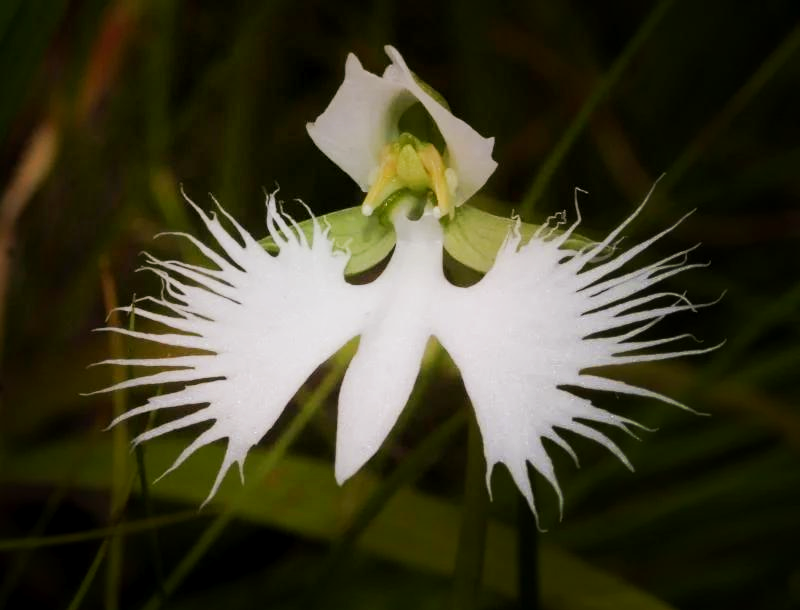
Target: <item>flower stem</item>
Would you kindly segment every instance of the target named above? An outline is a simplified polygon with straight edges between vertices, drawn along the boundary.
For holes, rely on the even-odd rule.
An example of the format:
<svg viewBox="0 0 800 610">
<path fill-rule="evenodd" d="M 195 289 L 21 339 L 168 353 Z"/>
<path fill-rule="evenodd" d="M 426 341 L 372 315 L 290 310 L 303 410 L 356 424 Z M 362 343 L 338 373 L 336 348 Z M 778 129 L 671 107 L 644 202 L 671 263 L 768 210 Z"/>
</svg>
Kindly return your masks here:
<svg viewBox="0 0 800 610">
<path fill-rule="evenodd" d="M 484 555 L 488 517 L 488 497 L 486 489 L 485 476 L 486 469 L 480 433 L 474 414 L 470 419 L 468 434 L 468 450 L 463 511 L 456 558 L 451 609 L 456 610 L 469 610 L 478 607 L 478 603 L 483 573 Z"/>
<path fill-rule="evenodd" d="M 525 498 L 520 493 L 517 505 L 517 535 L 518 589 L 519 608 L 527 610 L 539 610 L 540 606 L 539 583 L 539 533 L 535 519 Z"/>
</svg>

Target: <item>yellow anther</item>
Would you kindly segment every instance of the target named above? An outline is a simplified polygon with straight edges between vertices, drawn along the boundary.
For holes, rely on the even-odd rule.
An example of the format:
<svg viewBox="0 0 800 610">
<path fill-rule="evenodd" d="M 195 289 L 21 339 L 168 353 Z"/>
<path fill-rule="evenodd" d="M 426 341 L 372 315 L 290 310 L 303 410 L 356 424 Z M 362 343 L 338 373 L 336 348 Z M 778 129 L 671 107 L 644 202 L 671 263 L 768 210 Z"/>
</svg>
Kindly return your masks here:
<svg viewBox="0 0 800 610">
<path fill-rule="evenodd" d="M 438 150 L 431 144 L 421 142 L 411 135 L 404 133 L 394 142 L 385 146 L 381 154 L 380 165 L 376 170 L 376 175 L 362 204 L 362 212 L 368 216 L 389 197 L 397 191 L 406 188 L 421 194 L 432 190 L 438 203 L 433 213 L 439 218 L 445 215 L 454 216 L 454 207 L 452 203 L 451 186 L 453 182 L 452 170 L 447 168 Z"/>
<path fill-rule="evenodd" d="M 452 218 L 454 215 L 455 209 L 452 204 L 448 182 L 446 176 L 447 169 L 441 156 L 437 149 L 431 144 L 425 144 L 418 152 L 419 157 L 432 182 L 432 190 L 436 196 L 437 202 L 438 216 L 441 217 L 447 214 Z"/>
<path fill-rule="evenodd" d="M 398 156 L 394 146 L 390 145 L 385 146 L 381 155 L 381 164 L 378 170 L 378 173 L 365 198 L 362 204 L 362 212 L 367 216 L 371 215 L 375 208 L 383 202 L 388 195 L 402 187 L 397 178 L 397 160 Z M 388 189 L 388 193 L 384 194 Z"/>
</svg>

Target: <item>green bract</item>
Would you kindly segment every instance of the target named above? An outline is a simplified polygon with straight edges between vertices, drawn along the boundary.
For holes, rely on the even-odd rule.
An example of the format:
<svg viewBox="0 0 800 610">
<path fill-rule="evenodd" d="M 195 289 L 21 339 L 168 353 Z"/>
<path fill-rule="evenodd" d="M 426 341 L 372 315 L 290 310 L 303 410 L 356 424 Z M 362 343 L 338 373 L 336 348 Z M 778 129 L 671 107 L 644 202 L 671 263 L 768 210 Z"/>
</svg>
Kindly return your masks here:
<svg viewBox="0 0 800 610">
<path fill-rule="evenodd" d="M 457 209 L 454 219 L 444 223 L 444 248 L 456 260 L 474 270 L 485 273 L 493 266 L 497 252 L 510 233 L 518 231 L 521 238 L 520 246 L 527 244 L 541 225 L 522 222 L 515 218 L 506 218 L 487 213 L 469 205 L 464 205 Z M 563 247 L 574 250 L 579 250 L 594 242 L 585 237 L 574 234 L 565 242 Z M 564 232 L 553 228 L 553 235 L 556 236 Z"/>
<path fill-rule="evenodd" d="M 390 253 L 395 243 L 395 236 L 393 227 L 382 219 L 382 215 L 364 216 L 360 206 L 341 210 L 318 217 L 317 220 L 322 227 L 328 227 L 328 237 L 337 249 L 349 251 L 351 255 L 345 270 L 346 275 L 351 276 L 367 270 L 379 263 Z M 297 224 L 309 242 L 313 243 L 314 219 L 312 218 Z M 266 237 L 258 242 L 270 253 L 276 253 L 280 250 L 273 237 Z"/>
<path fill-rule="evenodd" d="M 521 237 L 520 245 L 525 245 L 542 225 L 521 222 L 515 218 L 506 218 L 487 213 L 469 205 L 463 205 L 457 209 L 454 220 L 443 221 L 444 239 L 444 249 L 458 262 L 478 272 L 485 273 L 493 266 L 497 252 L 509 234 L 518 230 Z M 386 214 L 364 215 L 358 206 L 323 215 L 317 218 L 321 225 L 330 229 L 328 235 L 337 249 L 350 251 L 351 256 L 345 271 L 345 275 L 352 276 L 372 268 L 388 256 L 395 244 L 395 232 Z M 579 250 L 594 242 L 586 237 L 573 234 L 563 247 L 574 250 Z M 312 241 L 314 222 L 310 219 L 298 224 L 307 239 Z M 259 242 L 268 252 L 277 253 L 279 249 L 272 237 L 266 237 Z M 392 209 L 391 203 L 387 202 L 383 210 Z M 562 232 L 555 228 L 552 235 L 557 235 Z"/>
</svg>

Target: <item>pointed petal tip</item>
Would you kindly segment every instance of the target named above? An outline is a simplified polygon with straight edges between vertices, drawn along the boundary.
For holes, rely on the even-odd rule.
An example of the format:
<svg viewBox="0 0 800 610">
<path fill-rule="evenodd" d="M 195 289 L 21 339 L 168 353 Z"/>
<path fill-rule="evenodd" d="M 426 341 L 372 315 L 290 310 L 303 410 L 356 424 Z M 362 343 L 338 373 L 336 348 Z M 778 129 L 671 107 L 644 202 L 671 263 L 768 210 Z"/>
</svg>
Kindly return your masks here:
<svg viewBox="0 0 800 610">
<path fill-rule="evenodd" d="M 485 483 L 490 501 L 493 501 L 493 494 L 491 486 L 491 478 L 493 470 L 495 465 L 494 463 L 490 464 L 487 463 L 485 478 Z"/>
<path fill-rule="evenodd" d="M 345 63 L 345 75 L 348 76 L 352 75 L 356 71 L 363 71 L 363 67 L 359 59 L 353 52 L 348 52 Z"/>
<path fill-rule="evenodd" d="M 405 62 L 402 56 L 396 48 L 392 45 L 384 45 L 384 51 L 393 63 L 398 63 L 405 66 Z"/>
<path fill-rule="evenodd" d="M 338 485 L 341 486 L 354 475 L 357 470 L 358 469 L 346 468 L 339 459 L 336 459 L 334 469 L 334 477 Z"/>
<path fill-rule="evenodd" d="M 174 470 L 174 465 L 168 468 L 157 477 L 153 480 L 152 485 L 159 483 L 160 481 Z M 130 444 L 134 448 L 139 444 L 135 441 Z M 201 507 L 202 509 L 202 504 Z"/>
<path fill-rule="evenodd" d="M 203 501 L 198 508 L 198 512 L 202 511 L 210 502 L 213 499 L 214 495 L 214 491 L 212 488 L 212 490 Z"/>
</svg>

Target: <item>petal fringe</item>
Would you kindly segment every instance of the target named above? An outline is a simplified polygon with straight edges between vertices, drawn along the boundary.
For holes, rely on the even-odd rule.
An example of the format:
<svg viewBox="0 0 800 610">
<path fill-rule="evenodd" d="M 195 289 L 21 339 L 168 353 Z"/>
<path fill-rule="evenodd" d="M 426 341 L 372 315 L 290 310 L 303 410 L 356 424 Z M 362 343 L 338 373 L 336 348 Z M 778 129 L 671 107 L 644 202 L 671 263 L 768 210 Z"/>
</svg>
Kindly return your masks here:
<svg viewBox="0 0 800 610">
<path fill-rule="evenodd" d="M 567 221 L 558 214 L 523 246 L 514 226 L 498 252 L 492 269 L 474 286 L 459 289 L 446 281 L 442 269 L 442 228 L 429 213 L 416 221 L 408 220 L 399 209 L 393 220 L 397 237 L 396 250 L 385 271 L 371 285 L 347 285 L 343 273 L 349 256 L 336 251 L 317 221 L 310 241 L 269 195 L 267 202 L 267 229 L 281 251 L 272 257 L 219 206 L 235 233 L 225 230 L 215 214 L 207 215 L 191 202 L 222 251 L 221 255 L 193 237 L 186 236 L 216 269 L 150 258 L 147 269 L 162 277 L 163 297 L 139 299 L 165 311 L 123 307 L 174 332 L 156 333 L 116 328 L 99 329 L 169 346 L 191 348 L 205 353 L 154 358 L 108 360 L 100 364 L 168 368 L 111 386 L 100 392 L 167 383 L 184 383 L 180 389 L 156 396 L 117 418 L 112 425 L 138 415 L 192 404 L 200 408 L 138 435 L 135 444 L 200 422 L 213 422 L 178 457 L 169 472 L 206 444 L 227 438 L 226 453 L 207 500 L 213 497 L 230 466 L 238 463 L 240 471 L 248 450 L 269 430 L 298 388 L 318 366 L 353 336 L 361 335 L 360 345 L 343 381 L 340 395 L 335 472 L 340 483 L 358 470 L 381 446 L 410 395 L 428 338 L 436 336 L 460 370 L 482 433 L 487 464 L 487 486 L 495 464 L 504 464 L 539 520 L 527 466 L 532 465 L 553 486 L 561 509 L 564 500 L 544 438 L 579 460 L 563 432 L 569 431 L 599 443 L 631 469 L 625 454 L 602 429 L 617 428 L 633 436 L 640 424 L 597 407 L 571 389 L 598 390 L 655 399 L 687 410 L 686 405 L 653 391 L 595 374 L 588 369 L 707 353 L 719 347 L 674 349 L 676 342 L 695 338 L 688 334 L 633 341 L 670 314 L 698 309 L 683 294 L 648 291 L 661 281 L 699 265 L 686 262 L 689 249 L 631 271 L 621 270 L 676 225 L 625 251 L 606 252 L 644 204 L 602 241 L 575 253 L 561 249 L 581 218 L 560 235 L 553 229 Z"/>
<path fill-rule="evenodd" d="M 188 405 L 198 405 L 199 409 L 140 434 L 133 442 L 137 443 L 208 420 L 214 422 L 184 450 L 167 472 L 172 471 L 200 447 L 223 438 L 228 440 L 224 459 L 208 499 L 212 498 L 229 467 L 236 462 L 241 467 L 248 452 L 273 425 L 288 402 L 313 371 L 351 338 L 359 334 L 371 307 L 361 287 L 346 284 L 343 272 L 350 255 L 335 251 L 326 231 L 314 220 L 313 239 L 309 242 L 290 218 L 288 225 L 271 193 L 266 202 L 268 232 L 281 248 L 277 256 L 271 256 L 217 204 L 222 217 L 234 228 L 233 234 L 224 227 L 215 213 L 207 214 L 189 200 L 222 251 L 218 253 L 192 236 L 184 235 L 217 268 L 205 268 L 174 261 L 162 261 L 148 256 L 149 269 L 161 276 L 165 290 L 161 299 L 142 299 L 164 310 L 164 314 L 133 306 L 120 308 L 164 326 L 177 333 L 155 333 L 109 327 L 100 329 L 173 347 L 203 350 L 205 354 L 157 358 L 109 360 L 110 365 L 173 368 L 118 383 L 100 392 L 173 383 L 185 384 L 181 389 L 148 399 L 147 403 L 118 417 L 112 425 L 136 415 Z"/>
<path fill-rule="evenodd" d="M 627 342 L 670 314 L 697 309 L 683 295 L 644 292 L 652 285 L 698 265 L 686 264 L 688 249 L 636 270 L 620 273 L 621 269 L 678 224 L 625 251 L 615 252 L 598 264 L 595 258 L 618 239 L 622 231 L 640 212 L 645 202 L 601 242 L 574 254 L 560 249 L 579 222 L 557 237 L 545 227 L 521 248 L 519 234 L 512 231 L 497 255 L 495 265 L 478 284 L 465 289 L 450 286 L 438 299 L 434 333 L 459 368 L 482 431 L 489 478 L 494 464 L 504 463 L 536 515 L 536 507 L 527 469 L 529 463 L 551 483 L 562 505 L 562 495 L 542 439 L 547 438 L 578 459 L 557 430 L 574 432 L 601 444 L 630 468 L 630 464 L 618 446 L 594 425 L 611 425 L 632 434 L 629 426 L 638 424 L 593 406 L 591 402 L 570 392 L 570 388 L 610 391 L 651 398 L 686 409 L 681 403 L 646 389 L 585 373 L 586 369 L 705 353 L 717 348 L 647 351 L 692 336 L 688 335 L 636 342 Z"/>
</svg>

